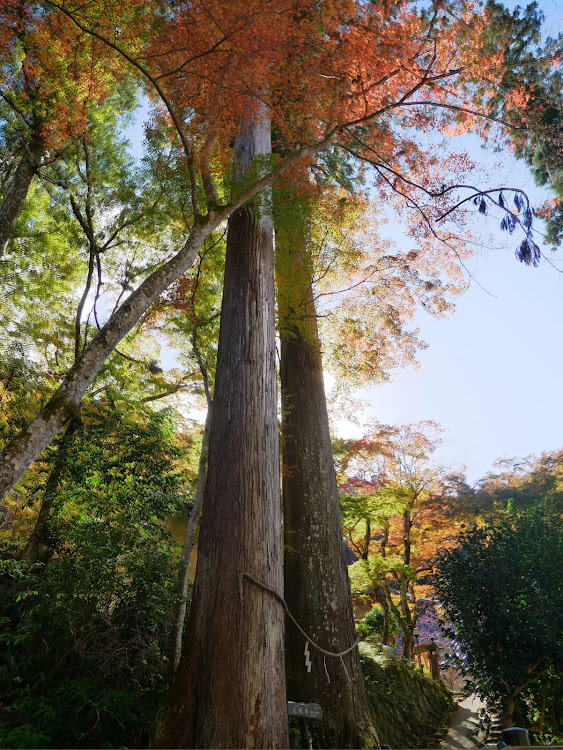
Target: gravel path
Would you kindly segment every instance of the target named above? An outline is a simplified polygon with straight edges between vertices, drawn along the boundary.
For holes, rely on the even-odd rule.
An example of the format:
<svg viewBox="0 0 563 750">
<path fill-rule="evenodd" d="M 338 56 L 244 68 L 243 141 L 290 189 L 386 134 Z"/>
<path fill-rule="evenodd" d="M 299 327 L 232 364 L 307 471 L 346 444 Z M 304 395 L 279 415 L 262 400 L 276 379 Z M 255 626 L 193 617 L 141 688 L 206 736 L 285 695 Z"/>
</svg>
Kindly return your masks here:
<svg viewBox="0 0 563 750">
<path fill-rule="evenodd" d="M 484 707 L 484 703 L 475 695 L 471 695 L 459 704 L 447 734 L 440 747 L 444 749 L 471 748 L 476 748 L 482 740 L 483 736 L 483 732 L 479 730 L 479 717 L 478 712 L 480 708 Z"/>
</svg>

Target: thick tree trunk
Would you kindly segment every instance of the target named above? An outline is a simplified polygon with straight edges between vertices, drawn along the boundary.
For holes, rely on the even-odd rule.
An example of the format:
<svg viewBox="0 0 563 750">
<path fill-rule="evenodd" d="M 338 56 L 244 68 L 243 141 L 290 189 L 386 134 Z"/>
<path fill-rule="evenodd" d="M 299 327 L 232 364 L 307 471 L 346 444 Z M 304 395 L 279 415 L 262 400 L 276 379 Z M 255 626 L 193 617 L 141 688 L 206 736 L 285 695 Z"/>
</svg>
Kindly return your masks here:
<svg viewBox="0 0 563 750">
<path fill-rule="evenodd" d="M 21 554 L 19 559 L 32 563 L 37 561 L 41 545 L 44 543 L 45 535 L 51 513 L 56 500 L 60 478 L 68 451 L 72 443 L 73 437 L 81 425 L 81 421 L 75 417 L 69 424 L 58 445 L 53 468 L 47 480 L 44 495 L 35 525 L 26 545 Z"/>
<path fill-rule="evenodd" d="M 185 538 L 180 559 L 177 583 L 177 593 L 179 597 L 179 603 L 176 609 L 171 638 L 171 655 L 170 659 L 171 675 L 173 676 L 179 664 L 181 658 L 184 626 L 187 607 L 188 579 L 190 567 L 191 554 L 194 543 L 195 532 L 202 512 L 205 484 L 207 473 L 207 467 L 211 414 L 211 405 L 209 405 L 204 428 L 198 470 L 198 480 L 196 494 L 192 510 L 189 516 Z"/>
<path fill-rule="evenodd" d="M 276 386 L 272 225 L 268 210 L 254 205 L 237 210 L 229 221 L 225 275 L 204 511 L 199 537 L 197 569 L 183 656 L 156 727 L 156 747 L 287 748 L 288 734 L 284 662 L 284 611 L 282 605 L 269 593 L 241 576 L 245 572 L 282 594 L 281 520 Z M 268 153 L 269 131 L 262 124 L 243 128 L 235 144 L 236 180 L 257 153 Z"/>
<path fill-rule="evenodd" d="M 501 725 L 502 729 L 507 729 L 513 727 L 514 725 L 515 697 L 514 695 L 508 695 L 503 699 L 502 704 L 502 710 L 500 715 Z"/>
<path fill-rule="evenodd" d="M 19 163 L 11 179 L 7 185 L 0 204 L 0 258 L 4 254 L 13 234 L 14 227 L 21 212 L 33 178 L 38 168 L 43 151 L 43 143 L 41 138 L 34 136 L 31 140 L 28 148 L 21 158 Z"/>
<path fill-rule="evenodd" d="M 323 379 L 321 353 L 312 294 L 310 269 L 302 247 L 295 247 L 291 263 L 291 289 L 285 291 L 295 299 L 295 294 L 303 300 L 300 309 L 291 308 L 280 285 L 280 305 L 284 527 L 285 545 L 285 599 L 293 616 L 312 640 L 328 651 L 341 652 L 353 645 L 356 639 L 349 579 L 343 551 L 340 512 Z M 288 698 L 294 701 L 320 703 L 324 714 L 323 720 L 309 723 L 316 747 L 373 747 L 377 737 L 370 723 L 358 650 L 354 650 L 342 658 L 325 657 L 311 646 L 311 671 L 307 672 L 304 653 L 305 640 L 292 623 L 288 621 L 286 643 Z"/>
</svg>

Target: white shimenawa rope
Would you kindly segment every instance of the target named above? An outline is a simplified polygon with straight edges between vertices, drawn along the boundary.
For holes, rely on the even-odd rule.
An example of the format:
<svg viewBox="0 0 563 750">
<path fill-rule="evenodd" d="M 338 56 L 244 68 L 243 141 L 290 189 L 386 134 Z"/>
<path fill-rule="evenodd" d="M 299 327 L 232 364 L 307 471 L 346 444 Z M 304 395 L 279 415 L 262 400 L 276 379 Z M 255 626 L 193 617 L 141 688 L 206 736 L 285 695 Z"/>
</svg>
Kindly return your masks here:
<svg viewBox="0 0 563 750">
<path fill-rule="evenodd" d="M 342 657 L 353 651 L 359 645 L 360 639 L 359 637 L 352 646 L 341 652 L 332 652 L 322 648 L 311 639 L 300 626 L 291 613 L 287 604 L 281 595 L 277 593 L 274 589 L 261 582 L 245 572 L 239 573 L 239 595 L 242 602 L 243 596 L 242 579 L 246 578 L 258 587 L 272 594 L 283 606 L 288 616 L 305 639 L 317 650 L 325 656 L 340 658 L 340 659 L 349 682 L 350 679 Z M 325 661 L 325 671 L 330 685 L 330 681 L 326 667 L 326 659 Z"/>
</svg>

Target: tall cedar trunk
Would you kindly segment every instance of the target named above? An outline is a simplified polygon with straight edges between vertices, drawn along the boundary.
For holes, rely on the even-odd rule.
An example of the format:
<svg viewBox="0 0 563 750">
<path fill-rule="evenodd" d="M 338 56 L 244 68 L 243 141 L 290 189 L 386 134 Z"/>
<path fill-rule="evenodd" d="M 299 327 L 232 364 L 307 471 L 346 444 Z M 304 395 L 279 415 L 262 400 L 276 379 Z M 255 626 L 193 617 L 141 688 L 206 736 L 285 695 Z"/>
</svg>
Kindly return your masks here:
<svg viewBox="0 0 563 750">
<path fill-rule="evenodd" d="M 199 536 L 197 569 L 183 656 L 156 727 L 157 747 L 279 748 L 288 746 L 288 733 L 284 662 L 284 611 L 282 605 L 269 593 L 239 576 L 245 572 L 277 591 L 282 592 L 281 517 L 279 486 L 279 455 L 276 388 L 272 222 L 268 211 L 255 205 L 237 210 L 229 221 L 225 275 L 205 496 L 205 509 Z M 240 177 L 240 168 L 248 165 L 256 153 L 268 153 L 269 130 L 262 126 L 244 127 L 235 144 L 236 177 Z"/>
<path fill-rule="evenodd" d="M 284 528 L 285 546 L 284 576 L 286 601 L 292 614 L 303 629 L 321 648 L 338 653 L 349 648 L 356 640 L 350 585 L 343 549 L 339 502 L 323 379 L 321 354 L 311 286 L 311 273 L 302 247 L 293 248 L 290 296 L 295 297 L 296 290 L 303 301 L 301 309 L 289 311 L 286 320 L 282 319 L 285 304 L 280 303 Z M 376 738 L 369 719 L 359 655 L 356 648 L 341 659 L 323 656 L 311 646 L 311 672 L 306 671 L 304 651 L 305 639 L 288 620 L 286 642 L 288 697 L 292 701 L 320 703 L 324 715 L 321 721 L 309 722 L 316 747 L 373 747 Z M 280 287 L 280 298 L 285 293 Z"/>
<path fill-rule="evenodd" d="M 77 418 L 71 420 L 59 443 L 54 461 L 54 465 L 46 483 L 44 495 L 35 525 L 25 547 L 20 555 L 20 559 L 32 563 L 37 561 L 40 548 L 45 539 L 45 534 L 53 507 L 56 500 L 60 478 L 65 462 L 68 451 L 73 441 L 73 436 L 81 425 L 81 421 Z"/>
<path fill-rule="evenodd" d="M 21 212 L 33 178 L 38 168 L 43 151 L 43 143 L 41 138 L 34 136 L 31 141 L 28 148 L 21 158 L 13 176 L 8 183 L 0 204 L 0 258 L 4 253 L 11 239 L 16 222 Z"/>
</svg>

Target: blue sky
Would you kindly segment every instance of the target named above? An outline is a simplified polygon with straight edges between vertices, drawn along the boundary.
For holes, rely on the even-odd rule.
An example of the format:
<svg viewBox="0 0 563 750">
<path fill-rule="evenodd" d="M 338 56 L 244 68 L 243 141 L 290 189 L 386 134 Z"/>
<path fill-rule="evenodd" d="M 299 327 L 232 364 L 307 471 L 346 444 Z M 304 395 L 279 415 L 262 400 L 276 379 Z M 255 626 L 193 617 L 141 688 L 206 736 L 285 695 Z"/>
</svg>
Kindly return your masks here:
<svg viewBox="0 0 563 750">
<path fill-rule="evenodd" d="M 563 310 L 563 274 L 542 260 L 539 268 L 526 267 L 515 259 L 514 253 L 519 241 L 496 231 L 492 245 L 484 244 L 467 264 L 473 278 L 466 293 L 457 299 L 455 314 L 447 319 L 436 320 L 421 311 L 414 322 L 429 348 L 419 353 L 420 370 L 402 370 L 393 374 L 392 382 L 372 388 L 364 394 L 371 404 L 363 416 L 391 424 L 404 424 L 429 419 L 439 422 L 447 431 L 436 459 L 456 469 L 465 468 L 471 482 L 486 474 L 497 457 L 519 457 L 563 448 L 563 351 L 562 342 Z M 488 186 L 512 184 L 525 190 L 532 198 L 541 199 L 543 194 L 537 190 L 526 168 L 509 154 L 501 155 L 484 153 L 477 139 L 469 140 L 471 157 L 489 166 Z M 563 4 L 557 0 L 544 0 L 538 4 L 546 16 L 546 32 L 553 36 L 557 34 L 563 14 Z M 556 264 L 563 272 L 563 252 L 553 256 L 550 249 L 542 248 L 548 257 L 562 259 Z M 400 241 L 401 227 L 391 227 L 391 236 Z M 343 434 L 358 434 L 352 426 L 341 425 Z M 484 236 L 493 226 L 483 224 Z M 476 214 L 476 223 L 483 218 Z"/>
</svg>

